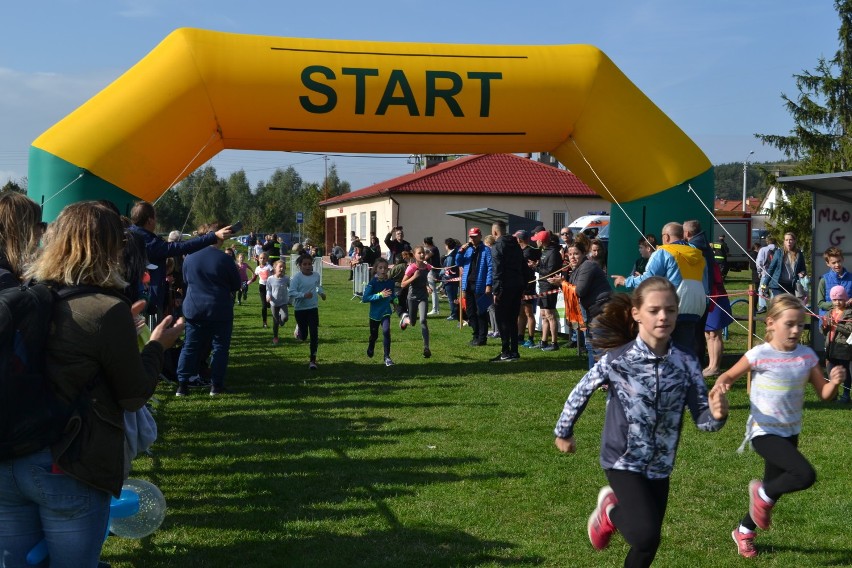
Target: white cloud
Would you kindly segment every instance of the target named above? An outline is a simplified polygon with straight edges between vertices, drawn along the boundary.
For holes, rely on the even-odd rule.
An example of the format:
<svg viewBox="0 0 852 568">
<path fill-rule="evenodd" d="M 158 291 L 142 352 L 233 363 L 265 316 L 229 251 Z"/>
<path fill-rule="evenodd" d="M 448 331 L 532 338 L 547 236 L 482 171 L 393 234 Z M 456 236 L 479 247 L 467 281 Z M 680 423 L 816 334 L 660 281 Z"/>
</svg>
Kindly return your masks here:
<svg viewBox="0 0 852 568">
<path fill-rule="evenodd" d="M 120 3 L 125 7 L 117 12 L 119 16 L 131 19 L 143 19 L 155 17 L 160 14 L 160 2 L 153 0 L 124 0 Z"/>
<path fill-rule="evenodd" d="M 117 74 L 91 73 L 76 76 L 53 73 L 27 73 L 8 68 L 0 68 L 0 122 L 3 126 L 3 132 L 0 138 L 0 185 L 9 179 L 17 180 L 27 175 L 27 165 L 30 145 L 37 137 L 90 98 L 113 80 Z"/>
</svg>

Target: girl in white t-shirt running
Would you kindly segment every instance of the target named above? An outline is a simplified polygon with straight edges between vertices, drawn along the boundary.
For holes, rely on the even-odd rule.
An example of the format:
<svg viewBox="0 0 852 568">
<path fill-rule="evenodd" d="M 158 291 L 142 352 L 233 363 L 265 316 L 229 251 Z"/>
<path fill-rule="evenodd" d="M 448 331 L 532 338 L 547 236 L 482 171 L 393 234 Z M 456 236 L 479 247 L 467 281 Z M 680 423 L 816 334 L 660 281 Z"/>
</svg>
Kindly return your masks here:
<svg viewBox="0 0 852 568">
<path fill-rule="evenodd" d="M 253 277 L 249 283 L 250 284 L 257 280 L 259 281 L 259 291 L 261 302 L 262 328 L 268 328 L 268 310 L 270 305 L 267 299 L 267 292 L 266 288 L 267 280 L 273 273 L 273 268 L 269 261 L 269 252 L 262 252 L 258 258 L 258 263 Z"/>
<path fill-rule="evenodd" d="M 752 480 L 749 485 L 749 510 L 731 534 L 740 555 L 749 558 L 757 555 L 754 540 L 757 528 L 768 529 L 771 523 L 771 510 L 782 495 L 806 489 L 815 483 L 816 475 L 814 469 L 797 448 L 801 427 L 805 388 L 809 382 L 823 401 L 832 399 L 845 377 L 844 367 L 836 366 L 830 372 L 829 380 L 825 379 L 816 354 L 811 348 L 798 344 L 805 320 L 805 310 L 801 301 L 791 294 L 779 294 L 772 299 L 766 317 L 766 342 L 749 350 L 732 368 L 719 376 L 711 392 L 727 393 L 735 381 L 749 370 L 753 372 L 750 396 L 750 413 L 747 424 L 745 440 L 740 452 L 749 441 L 752 447 L 765 461 L 763 480 Z"/>
</svg>

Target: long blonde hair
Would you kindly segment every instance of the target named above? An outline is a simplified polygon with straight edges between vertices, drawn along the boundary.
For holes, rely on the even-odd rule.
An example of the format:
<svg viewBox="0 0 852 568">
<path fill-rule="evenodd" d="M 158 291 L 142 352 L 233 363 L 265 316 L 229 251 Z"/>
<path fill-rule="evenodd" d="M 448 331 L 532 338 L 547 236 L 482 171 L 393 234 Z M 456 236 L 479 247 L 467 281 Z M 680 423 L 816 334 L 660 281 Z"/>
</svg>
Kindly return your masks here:
<svg viewBox="0 0 852 568">
<path fill-rule="evenodd" d="M 783 293 L 773 297 L 770 301 L 767 312 L 765 317 L 767 321 L 770 319 L 777 320 L 785 310 L 793 309 L 804 312 L 805 308 L 801 300 L 791 294 Z M 773 338 L 773 330 L 767 328 L 765 334 L 764 338 L 767 343 L 771 342 Z"/>
<path fill-rule="evenodd" d="M 96 202 L 89 201 L 70 204 L 64 208 L 56 220 L 50 226 L 45 236 L 43 252 L 27 274 L 41 282 L 53 282 L 63 285 L 88 285 L 123 290 L 127 285 L 120 262 L 124 244 L 124 231 L 121 219 L 115 212 Z"/>
<path fill-rule="evenodd" d="M 41 220 L 41 209 L 36 203 L 22 194 L 15 192 L 7 192 L 0 195 L 0 255 L 4 258 L 11 271 L 16 277 L 20 278 L 36 255 L 41 234 L 40 224 Z"/>
</svg>

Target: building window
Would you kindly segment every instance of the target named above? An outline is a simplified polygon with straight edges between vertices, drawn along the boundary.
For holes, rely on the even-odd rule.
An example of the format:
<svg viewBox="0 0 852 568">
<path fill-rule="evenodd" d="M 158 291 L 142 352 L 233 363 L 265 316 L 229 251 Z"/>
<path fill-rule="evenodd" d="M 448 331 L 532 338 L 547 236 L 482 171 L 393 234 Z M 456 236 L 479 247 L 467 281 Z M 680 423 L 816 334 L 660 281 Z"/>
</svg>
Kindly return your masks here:
<svg viewBox="0 0 852 568">
<path fill-rule="evenodd" d="M 353 234 L 357 234 L 357 214 L 353 212 L 350 216 L 351 220 L 350 221 L 350 234 L 355 233 Z"/>
<path fill-rule="evenodd" d="M 371 235 L 376 234 L 377 228 L 377 212 L 375 211 L 371 211 L 370 214 L 370 231 Z"/>
<path fill-rule="evenodd" d="M 553 226 L 552 228 L 553 232 L 558 233 L 561 228 L 566 226 L 566 212 L 562 211 L 553 211 Z"/>
<path fill-rule="evenodd" d="M 366 237 L 367 223 L 367 212 L 360 212 L 360 231 L 358 234 L 363 243 Z"/>
<path fill-rule="evenodd" d="M 524 213 L 524 217 L 527 219 L 535 221 L 539 221 L 540 219 L 540 212 L 537 210 L 526 210 Z"/>
</svg>

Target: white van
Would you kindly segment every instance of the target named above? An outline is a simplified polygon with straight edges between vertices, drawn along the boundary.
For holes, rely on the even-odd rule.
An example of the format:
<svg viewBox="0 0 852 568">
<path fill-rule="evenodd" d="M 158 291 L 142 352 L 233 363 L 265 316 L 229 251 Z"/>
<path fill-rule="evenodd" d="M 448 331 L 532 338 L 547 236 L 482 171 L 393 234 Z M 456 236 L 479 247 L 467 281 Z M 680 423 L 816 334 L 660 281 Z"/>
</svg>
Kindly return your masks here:
<svg viewBox="0 0 852 568">
<path fill-rule="evenodd" d="M 591 214 L 579 217 L 570 223 L 568 227 L 575 235 L 581 232 L 585 233 L 590 238 L 595 238 L 603 227 L 609 226 L 610 216 L 603 214 Z"/>
</svg>

